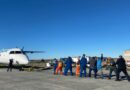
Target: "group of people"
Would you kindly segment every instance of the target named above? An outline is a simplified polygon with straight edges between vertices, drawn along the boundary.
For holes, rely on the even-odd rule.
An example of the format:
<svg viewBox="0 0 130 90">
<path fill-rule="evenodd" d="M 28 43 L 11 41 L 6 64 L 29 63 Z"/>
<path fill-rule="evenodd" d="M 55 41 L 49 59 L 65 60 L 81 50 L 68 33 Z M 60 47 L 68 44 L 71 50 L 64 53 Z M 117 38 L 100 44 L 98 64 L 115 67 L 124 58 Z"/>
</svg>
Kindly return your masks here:
<svg viewBox="0 0 130 90">
<path fill-rule="evenodd" d="M 125 75 L 125 76 L 128 80 L 130 83 L 130 77 L 127 71 L 127 67 L 125 61 L 125 60 L 122 56 L 118 56 L 120 57 L 116 60 L 118 61 L 116 61 L 113 59 L 109 57 L 105 62 L 103 56 L 103 55 L 102 53 L 100 58 L 98 57 L 93 57 L 88 61 L 87 62 L 86 56 L 84 53 L 81 59 L 79 57 L 78 63 L 77 61 L 76 66 L 75 75 L 78 77 L 84 77 L 82 76 L 86 77 L 89 76 L 87 77 L 91 77 L 92 73 L 91 75 L 92 70 L 94 73 L 94 78 L 97 79 L 97 75 L 98 77 L 97 73 L 100 73 L 99 77 L 100 75 L 100 78 L 104 79 L 102 78 L 107 77 L 109 79 L 113 78 L 112 77 L 112 73 L 115 72 L 116 80 L 116 81 L 120 81 L 121 80 L 120 78 L 120 74 L 122 71 Z M 64 75 L 67 76 L 68 74 L 68 70 L 70 71 L 70 75 L 72 76 L 74 75 L 73 70 L 73 61 L 71 57 L 68 57 L 66 61 L 65 59 L 64 65 L 61 59 L 60 61 L 59 61 L 55 59 L 54 68 L 54 74 L 57 75 L 58 75 L 58 72 L 60 72 L 60 75 Z M 107 67 L 105 68 L 109 70 L 109 75 L 105 76 L 104 72 L 103 74 L 103 69 L 105 65 Z M 89 69 L 88 75 L 87 72 L 87 66 Z M 64 66 L 64 72 L 62 71 L 63 69 Z M 88 66 L 89 64 L 89 68 Z"/>
</svg>

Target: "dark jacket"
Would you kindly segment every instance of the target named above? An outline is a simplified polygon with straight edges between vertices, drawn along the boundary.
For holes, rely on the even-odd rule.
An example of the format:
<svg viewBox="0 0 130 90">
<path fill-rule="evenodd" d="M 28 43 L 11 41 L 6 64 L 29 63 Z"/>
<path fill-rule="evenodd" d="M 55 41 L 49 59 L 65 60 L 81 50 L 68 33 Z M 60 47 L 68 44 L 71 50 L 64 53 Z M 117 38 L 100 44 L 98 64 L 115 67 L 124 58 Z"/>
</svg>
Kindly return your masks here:
<svg viewBox="0 0 130 90">
<path fill-rule="evenodd" d="M 112 58 L 110 61 L 110 67 L 116 67 L 116 63 Z"/>
<path fill-rule="evenodd" d="M 13 59 L 10 59 L 9 64 L 9 66 L 13 66 Z"/>
<path fill-rule="evenodd" d="M 58 61 L 55 61 L 54 66 L 54 68 L 57 68 L 58 66 Z"/>
<path fill-rule="evenodd" d="M 97 60 L 94 58 L 93 58 L 89 61 L 90 67 L 91 68 L 95 69 L 97 66 Z"/>
<path fill-rule="evenodd" d="M 80 59 L 80 66 L 82 67 L 86 67 L 87 63 L 87 59 L 85 57 L 82 57 L 81 61 Z"/>
<path fill-rule="evenodd" d="M 126 69 L 126 64 L 124 58 L 119 58 L 118 60 L 117 58 L 116 65 L 117 65 L 117 69 Z"/>
<path fill-rule="evenodd" d="M 72 67 L 73 61 L 71 57 L 70 57 L 66 60 L 65 65 L 66 63 L 66 67 Z"/>
</svg>

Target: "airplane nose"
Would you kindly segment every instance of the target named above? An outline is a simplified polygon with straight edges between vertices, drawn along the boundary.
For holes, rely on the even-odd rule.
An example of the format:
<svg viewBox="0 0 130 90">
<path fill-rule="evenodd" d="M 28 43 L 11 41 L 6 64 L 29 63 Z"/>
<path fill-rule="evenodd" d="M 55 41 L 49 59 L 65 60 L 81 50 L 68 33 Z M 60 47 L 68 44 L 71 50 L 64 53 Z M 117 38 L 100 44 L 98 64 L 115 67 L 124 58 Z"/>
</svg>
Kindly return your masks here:
<svg viewBox="0 0 130 90">
<path fill-rule="evenodd" d="M 22 60 L 16 60 L 16 64 L 21 64 L 25 65 L 29 63 L 29 61 L 28 60 L 24 60 L 20 59 Z"/>
<path fill-rule="evenodd" d="M 29 63 L 29 59 L 26 55 L 22 54 L 18 54 L 14 55 L 10 55 L 11 58 L 13 58 L 14 64 L 25 65 Z"/>
<path fill-rule="evenodd" d="M 16 64 L 21 64 L 25 65 L 29 63 L 28 58 L 23 56 L 20 58 L 15 58 Z"/>
<path fill-rule="evenodd" d="M 29 62 L 27 57 L 23 57 L 22 59 L 21 57 L 22 64 L 28 64 Z"/>
<path fill-rule="evenodd" d="M 28 59 L 27 61 L 23 61 L 23 64 L 28 64 L 29 63 Z"/>
</svg>

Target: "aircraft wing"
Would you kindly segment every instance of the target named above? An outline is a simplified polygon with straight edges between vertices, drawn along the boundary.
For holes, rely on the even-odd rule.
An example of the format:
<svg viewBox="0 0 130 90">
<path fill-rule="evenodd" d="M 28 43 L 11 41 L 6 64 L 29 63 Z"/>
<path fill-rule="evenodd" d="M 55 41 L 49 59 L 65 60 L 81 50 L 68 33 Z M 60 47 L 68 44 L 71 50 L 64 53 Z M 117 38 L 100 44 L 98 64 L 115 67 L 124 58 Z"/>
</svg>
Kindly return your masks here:
<svg viewBox="0 0 130 90">
<path fill-rule="evenodd" d="M 32 53 L 30 54 L 37 53 L 45 53 L 45 51 L 22 51 L 25 53 Z"/>
</svg>

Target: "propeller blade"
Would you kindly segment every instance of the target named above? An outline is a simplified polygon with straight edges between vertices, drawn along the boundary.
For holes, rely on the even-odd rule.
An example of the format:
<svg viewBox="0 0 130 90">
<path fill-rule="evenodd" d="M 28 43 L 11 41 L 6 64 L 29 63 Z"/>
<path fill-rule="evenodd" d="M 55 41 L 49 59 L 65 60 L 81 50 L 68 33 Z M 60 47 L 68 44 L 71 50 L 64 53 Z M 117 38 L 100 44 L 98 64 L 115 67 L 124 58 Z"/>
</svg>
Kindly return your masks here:
<svg viewBox="0 0 130 90">
<path fill-rule="evenodd" d="M 23 45 L 22 50 L 24 50 L 24 46 Z"/>
</svg>

